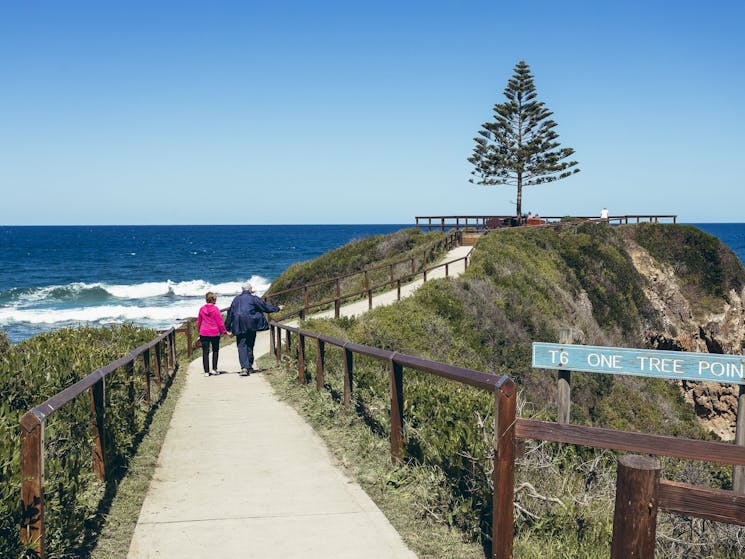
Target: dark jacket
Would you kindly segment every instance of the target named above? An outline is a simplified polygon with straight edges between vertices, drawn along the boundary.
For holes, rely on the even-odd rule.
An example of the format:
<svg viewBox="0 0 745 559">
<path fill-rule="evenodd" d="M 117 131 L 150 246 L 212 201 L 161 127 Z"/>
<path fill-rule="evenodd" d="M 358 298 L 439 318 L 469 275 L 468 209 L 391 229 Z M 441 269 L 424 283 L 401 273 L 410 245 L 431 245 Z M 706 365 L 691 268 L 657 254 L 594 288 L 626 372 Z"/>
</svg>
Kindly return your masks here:
<svg viewBox="0 0 745 559">
<path fill-rule="evenodd" d="M 267 303 L 257 296 L 252 294 L 247 291 L 243 291 L 242 293 L 234 298 L 228 311 L 225 324 L 227 329 L 231 331 L 234 335 L 244 334 L 252 330 L 259 331 L 268 329 L 268 323 L 264 313 L 273 313 L 279 311 L 279 307 L 271 305 Z"/>
</svg>

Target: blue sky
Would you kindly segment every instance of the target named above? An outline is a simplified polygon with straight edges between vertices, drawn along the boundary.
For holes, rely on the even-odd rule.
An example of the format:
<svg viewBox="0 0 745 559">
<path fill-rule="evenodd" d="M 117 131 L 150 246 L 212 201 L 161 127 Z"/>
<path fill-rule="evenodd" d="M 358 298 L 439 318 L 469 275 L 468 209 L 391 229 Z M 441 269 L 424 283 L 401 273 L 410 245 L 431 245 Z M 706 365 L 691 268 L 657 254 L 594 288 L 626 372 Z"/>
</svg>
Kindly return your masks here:
<svg viewBox="0 0 745 559">
<path fill-rule="evenodd" d="M 745 4 L 741 2 L 498 2 L 388 2 L 225 2 L 109 2 L 0 0 L 0 224 L 111 224 L 412 223 L 416 215 L 512 214 L 514 188 L 471 185 L 469 157 L 480 125 L 491 118 L 493 104 L 504 100 L 503 88 L 521 58 L 531 66 L 539 98 L 553 111 L 561 145 L 574 148 L 581 172 L 569 179 L 524 190 L 523 209 L 547 215 L 596 215 L 606 205 L 612 214 L 676 213 L 683 222 L 743 221 L 745 46 Z"/>
</svg>

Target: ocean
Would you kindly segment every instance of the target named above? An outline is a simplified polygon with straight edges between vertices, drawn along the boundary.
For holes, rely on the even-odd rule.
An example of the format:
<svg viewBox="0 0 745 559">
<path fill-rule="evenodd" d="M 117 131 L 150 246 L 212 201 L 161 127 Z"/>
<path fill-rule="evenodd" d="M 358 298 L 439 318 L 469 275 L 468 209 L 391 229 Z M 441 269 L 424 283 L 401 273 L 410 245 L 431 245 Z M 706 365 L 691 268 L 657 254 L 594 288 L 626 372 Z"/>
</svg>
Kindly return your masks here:
<svg viewBox="0 0 745 559">
<path fill-rule="evenodd" d="M 131 226 L 0 226 L 0 327 L 13 343 L 52 329 L 83 324 L 97 325 L 128 322 L 158 329 L 168 328 L 197 313 L 207 291 L 216 292 L 219 306 L 226 307 L 244 283 L 251 282 L 260 294 L 268 289 L 273 279 L 293 263 L 310 260 L 353 239 L 396 231 L 409 225 L 367 225 Z M 720 238 L 745 262 L 745 224 L 696 224 L 703 230 Z"/>
<path fill-rule="evenodd" d="M 216 292 L 218 306 L 226 307 L 246 282 L 250 282 L 260 294 L 267 290 L 274 279 L 293 263 L 309 260 L 357 238 L 393 232 L 408 225 L 377 225 L 115 226 L 0 226 L 0 327 L 13 343 L 48 330 L 83 324 L 97 325 L 129 322 L 161 330 L 179 324 L 182 319 L 196 315 L 207 291 Z"/>
</svg>

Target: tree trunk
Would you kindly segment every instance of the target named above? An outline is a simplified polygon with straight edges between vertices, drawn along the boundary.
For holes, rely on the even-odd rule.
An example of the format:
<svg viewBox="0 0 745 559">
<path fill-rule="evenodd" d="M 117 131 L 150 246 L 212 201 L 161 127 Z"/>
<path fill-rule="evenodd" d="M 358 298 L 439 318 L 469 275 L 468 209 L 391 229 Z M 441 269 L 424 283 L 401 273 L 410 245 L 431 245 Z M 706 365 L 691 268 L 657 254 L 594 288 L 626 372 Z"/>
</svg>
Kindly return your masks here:
<svg viewBox="0 0 745 559">
<path fill-rule="evenodd" d="M 522 173 L 518 170 L 517 177 L 517 189 L 516 208 L 516 212 L 517 222 L 521 224 L 522 222 L 522 213 L 521 209 L 522 203 Z"/>
</svg>

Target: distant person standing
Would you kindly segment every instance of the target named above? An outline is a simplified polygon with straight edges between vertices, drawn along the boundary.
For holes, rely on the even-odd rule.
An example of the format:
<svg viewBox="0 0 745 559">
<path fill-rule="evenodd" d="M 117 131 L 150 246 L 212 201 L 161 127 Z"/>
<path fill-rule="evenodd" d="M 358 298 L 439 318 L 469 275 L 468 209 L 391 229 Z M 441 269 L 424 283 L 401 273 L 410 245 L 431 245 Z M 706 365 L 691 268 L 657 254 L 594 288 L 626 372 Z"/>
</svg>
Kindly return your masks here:
<svg viewBox="0 0 745 559">
<path fill-rule="evenodd" d="M 220 335 L 227 333 L 220 310 L 216 307 L 216 296 L 212 291 L 205 294 L 206 304 L 200 308 L 197 319 L 197 327 L 199 334 L 202 351 L 202 357 L 204 373 L 205 376 L 216 375 L 220 374 L 217 368 L 219 352 Z M 212 350 L 212 369 L 210 373 L 209 360 L 210 347 Z"/>
<path fill-rule="evenodd" d="M 227 314 L 227 328 L 236 338 L 239 360 L 241 368 L 240 376 L 248 376 L 253 372 L 254 350 L 256 335 L 258 331 L 269 330 L 268 322 L 264 314 L 277 312 L 284 309 L 284 305 L 276 306 L 267 303 L 253 293 L 253 287 L 249 284 L 243 287 L 242 293 L 234 298 Z"/>
</svg>

